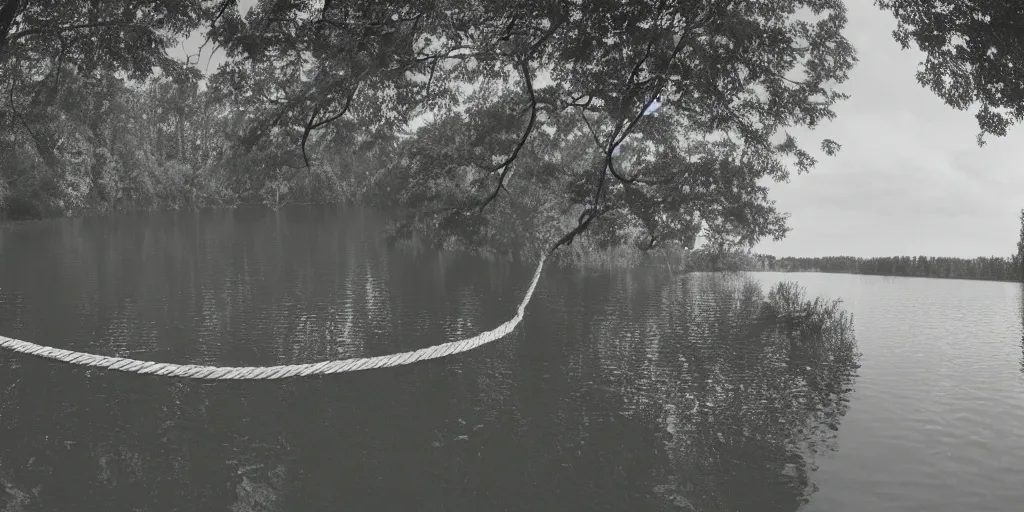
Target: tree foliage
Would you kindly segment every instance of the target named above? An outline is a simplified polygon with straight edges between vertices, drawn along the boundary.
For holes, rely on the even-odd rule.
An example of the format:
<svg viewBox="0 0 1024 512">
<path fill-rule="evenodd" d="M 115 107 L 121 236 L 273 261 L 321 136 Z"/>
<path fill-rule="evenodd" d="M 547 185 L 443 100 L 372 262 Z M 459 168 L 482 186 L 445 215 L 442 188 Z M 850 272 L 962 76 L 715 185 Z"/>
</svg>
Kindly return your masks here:
<svg viewBox="0 0 1024 512">
<path fill-rule="evenodd" d="M 307 171 L 297 147 L 288 140 L 267 139 L 247 152 L 237 151 L 249 125 L 230 103 L 209 91 L 199 90 L 195 85 L 161 77 L 142 84 L 126 83 L 109 76 L 103 81 L 89 80 L 69 71 L 48 111 L 53 117 L 30 120 L 25 125 L 6 124 L 0 134 L 0 212 L 11 218 L 36 218 L 47 215 L 152 208 L 190 208 L 260 202 L 276 206 L 294 201 L 338 202 L 350 199 L 357 191 L 354 181 L 367 169 L 375 168 L 372 154 L 352 154 L 353 134 L 339 130 L 332 139 L 317 142 L 323 158 Z M 52 134 L 54 143 L 47 163 L 31 135 Z"/>
<path fill-rule="evenodd" d="M 338 188 L 372 191 L 372 197 L 407 212 L 412 225 L 432 230 L 443 241 L 471 246 L 490 245 L 532 251 L 556 238 L 566 244 L 585 231 L 596 246 L 630 243 L 647 249 L 674 243 L 690 248 L 700 233 L 715 247 L 749 246 L 761 239 L 786 235 L 786 217 L 769 198 L 766 184 L 812 168 L 817 156 L 787 133 L 794 127 L 812 127 L 834 117 L 833 105 L 845 97 L 835 90 L 857 59 L 842 32 L 847 18 L 842 0 L 670 1 L 482 1 L 395 0 L 382 2 L 260 0 L 243 15 L 235 0 L 153 2 L 141 0 L 84 1 L 0 0 L 0 75 L 6 92 L 2 140 L 5 149 L 0 197 L 47 204 L 57 212 L 101 205 L 157 203 L 184 206 L 230 201 L 338 200 Z M 1021 116 L 1019 6 L 1000 1 L 932 2 L 877 0 L 900 21 L 895 36 L 905 47 L 916 43 L 928 56 L 918 77 L 955 108 L 978 105 L 982 132 L 1000 135 Z M 168 53 L 190 33 L 225 51 L 228 61 L 197 90 L 198 69 Z M 346 179 L 325 169 L 363 169 Z M 825 139 L 819 150 L 832 155 L 840 145 Z M 114 129 L 133 125 L 132 134 Z"/>
<path fill-rule="evenodd" d="M 244 102 L 217 88 L 201 89 L 195 60 L 170 56 L 186 35 L 208 33 L 211 45 L 234 7 L 231 0 L 152 2 L 121 0 L 52 2 L 46 1 L 0 0 L 0 215 L 13 218 L 34 218 L 46 215 L 139 208 L 186 208 L 242 202 L 341 201 L 354 194 L 352 169 L 366 167 L 373 155 L 352 151 L 360 136 L 349 122 L 315 144 L 324 149 L 322 161 L 307 168 L 292 134 L 272 132 L 253 137 L 253 118 Z"/>
<path fill-rule="evenodd" d="M 550 210 L 572 220 L 564 244 L 601 217 L 609 234 L 635 229 L 648 245 L 691 240 L 701 225 L 716 242 L 749 244 L 765 236 L 781 237 L 785 232 L 784 218 L 769 199 L 759 179 L 787 180 L 791 169 L 807 171 L 816 160 L 784 131 L 794 126 L 813 126 L 834 116 L 832 105 L 844 97 L 834 90 L 855 61 L 853 50 L 841 33 L 846 20 L 844 5 L 837 0 L 678 3 L 658 0 L 619 2 L 439 2 L 411 0 L 357 6 L 348 2 L 260 2 L 243 17 L 230 11 L 214 35 L 234 59 L 212 82 L 250 109 L 255 135 L 278 129 L 304 145 L 313 133 L 346 116 L 379 135 L 391 135 L 413 119 L 423 123 L 383 178 L 402 206 L 436 226 L 464 226 L 463 237 L 471 240 L 493 221 L 498 199 L 529 203 L 538 199 L 511 192 L 514 182 L 523 190 L 551 190 Z M 571 166 L 544 153 L 570 147 L 580 150 Z M 828 140 L 821 146 L 829 154 L 839 146 Z M 646 115 L 657 102 L 657 115 Z"/>
<path fill-rule="evenodd" d="M 976 116 L 980 130 L 977 143 L 983 146 L 985 134 L 1005 136 L 1009 127 L 1024 118 L 1024 4 L 1015 0 L 875 0 L 878 6 L 893 13 L 899 25 L 892 35 L 906 50 L 914 45 L 926 54 L 917 74 L 918 81 L 956 109 L 965 110 L 975 105 L 978 109 Z"/>
<path fill-rule="evenodd" d="M 103 173 L 117 172 L 117 158 L 110 151 L 117 137 L 133 135 L 120 132 L 113 121 L 132 109 L 125 92 L 130 82 L 138 82 L 157 75 L 180 82 L 197 79 L 199 73 L 167 53 L 185 35 L 202 24 L 211 6 L 198 1 L 162 2 L 126 0 L 102 1 L 3 0 L 0 4 L 0 86 L 4 92 L 0 116 L 0 142 L 8 151 L 1 173 L 5 183 L 0 188 L 0 201 L 13 190 L 22 192 L 12 199 L 18 204 L 15 209 L 73 211 L 84 205 L 81 200 L 91 190 L 102 192 Z"/>
<path fill-rule="evenodd" d="M 335 200 L 361 194 L 407 212 L 407 226 L 427 229 L 445 243 L 533 251 L 555 238 L 568 244 L 584 231 L 597 248 L 626 243 L 646 249 L 669 245 L 692 246 L 699 233 L 720 250 L 786 235 L 786 217 L 769 198 L 766 184 L 813 168 L 816 156 L 787 133 L 792 127 L 812 127 L 834 117 L 833 105 L 845 97 L 835 90 L 857 59 L 842 32 L 847 18 L 842 0 L 671 1 L 631 0 L 625 2 L 404 0 L 377 2 L 260 0 L 243 15 L 236 0 L 154 1 L 136 0 L 0 0 L 0 128 L 0 206 L 6 212 L 59 212 L 146 206 L 191 206 L 237 201 Z M 1023 7 L 1007 1 L 876 0 L 900 23 L 894 35 L 907 48 L 915 44 L 927 54 L 917 78 L 956 109 L 977 106 L 981 134 L 1001 135 L 1024 115 L 1020 34 Z M 169 53 L 185 36 L 199 34 L 229 58 L 214 75 L 203 77 L 192 61 L 172 58 Z M 820 152 L 833 154 L 840 144 L 825 139 Z"/>
</svg>

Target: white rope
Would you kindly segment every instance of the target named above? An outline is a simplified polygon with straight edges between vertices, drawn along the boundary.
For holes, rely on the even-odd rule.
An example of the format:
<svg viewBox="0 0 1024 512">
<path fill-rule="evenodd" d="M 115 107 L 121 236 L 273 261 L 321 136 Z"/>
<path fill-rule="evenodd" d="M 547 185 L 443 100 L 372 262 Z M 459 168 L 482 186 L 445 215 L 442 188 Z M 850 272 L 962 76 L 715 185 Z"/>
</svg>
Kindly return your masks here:
<svg viewBox="0 0 1024 512">
<path fill-rule="evenodd" d="M 17 352 L 82 366 L 96 367 L 125 372 L 197 379 L 220 380 L 264 380 L 332 374 L 405 365 L 420 361 L 439 358 L 468 351 L 501 338 L 513 331 L 523 318 L 525 309 L 538 283 L 546 257 L 542 256 L 532 281 L 514 317 L 496 328 L 473 337 L 412 351 L 380 356 L 348 359 L 305 364 L 258 367 L 219 367 L 160 363 L 91 354 L 43 346 L 20 340 L 0 336 L 0 347 Z"/>
</svg>

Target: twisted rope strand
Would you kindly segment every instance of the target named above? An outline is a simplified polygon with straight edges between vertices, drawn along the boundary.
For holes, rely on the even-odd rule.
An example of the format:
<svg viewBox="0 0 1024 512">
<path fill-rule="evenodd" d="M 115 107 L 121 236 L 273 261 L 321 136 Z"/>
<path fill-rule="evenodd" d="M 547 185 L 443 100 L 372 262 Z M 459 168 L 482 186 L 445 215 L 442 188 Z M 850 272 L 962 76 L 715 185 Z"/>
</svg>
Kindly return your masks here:
<svg viewBox="0 0 1024 512">
<path fill-rule="evenodd" d="M 256 367 L 225 367 L 186 365 L 153 362 L 83 353 L 39 345 L 24 341 L 0 336 L 0 348 L 66 363 L 132 373 L 207 380 L 267 380 L 333 374 L 399 366 L 465 352 L 499 339 L 513 331 L 522 319 L 540 278 L 546 254 L 540 260 L 531 283 L 513 318 L 493 329 L 469 338 L 411 351 L 380 356 L 348 359 L 305 364 Z"/>
</svg>

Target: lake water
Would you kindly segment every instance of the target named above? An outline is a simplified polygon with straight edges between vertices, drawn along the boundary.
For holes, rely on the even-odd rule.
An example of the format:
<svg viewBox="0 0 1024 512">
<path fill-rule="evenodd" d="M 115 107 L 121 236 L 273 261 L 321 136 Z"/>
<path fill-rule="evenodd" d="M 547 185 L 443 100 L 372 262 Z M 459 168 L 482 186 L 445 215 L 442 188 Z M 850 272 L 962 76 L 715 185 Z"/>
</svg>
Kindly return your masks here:
<svg viewBox="0 0 1024 512">
<path fill-rule="evenodd" d="M 737 295 L 737 278 L 707 274 L 675 275 L 665 269 L 600 272 L 547 268 L 520 328 L 508 337 L 465 354 L 410 366 L 317 378 L 262 382 L 201 382 L 87 369 L 5 352 L 0 357 L 0 510 L 290 511 L 312 510 L 735 511 L 1019 511 L 1024 501 L 1024 366 L 1021 285 L 1004 283 L 821 274 L 751 274 L 766 289 L 780 280 L 796 280 L 813 296 L 841 298 L 854 318 L 861 359 L 855 378 L 823 352 L 812 358 L 790 330 L 761 326 L 749 296 Z M 528 265 L 390 249 L 380 237 L 380 222 L 357 209 L 293 207 L 276 212 L 262 209 L 140 214 L 13 225 L 0 228 L 0 334 L 60 348 L 157 361 L 228 366 L 290 364 L 405 351 L 476 334 L 511 318 L 534 269 Z"/>
</svg>

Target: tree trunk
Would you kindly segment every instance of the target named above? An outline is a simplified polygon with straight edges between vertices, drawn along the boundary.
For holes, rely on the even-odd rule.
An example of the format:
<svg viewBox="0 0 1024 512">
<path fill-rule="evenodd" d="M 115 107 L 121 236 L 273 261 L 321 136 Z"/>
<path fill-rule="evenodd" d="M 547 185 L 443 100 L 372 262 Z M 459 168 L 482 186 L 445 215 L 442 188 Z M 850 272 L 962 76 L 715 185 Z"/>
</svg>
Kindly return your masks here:
<svg viewBox="0 0 1024 512">
<path fill-rule="evenodd" d="M 38 133 L 28 128 L 27 124 L 24 125 L 29 133 L 37 152 L 48 169 L 55 170 L 59 168 L 59 160 L 56 154 L 56 145 L 53 139 L 54 137 L 47 133 Z M 42 129 L 46 131 L 47 127 Z"/>
</svg>

